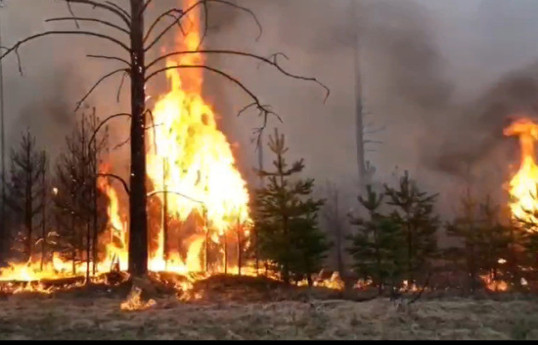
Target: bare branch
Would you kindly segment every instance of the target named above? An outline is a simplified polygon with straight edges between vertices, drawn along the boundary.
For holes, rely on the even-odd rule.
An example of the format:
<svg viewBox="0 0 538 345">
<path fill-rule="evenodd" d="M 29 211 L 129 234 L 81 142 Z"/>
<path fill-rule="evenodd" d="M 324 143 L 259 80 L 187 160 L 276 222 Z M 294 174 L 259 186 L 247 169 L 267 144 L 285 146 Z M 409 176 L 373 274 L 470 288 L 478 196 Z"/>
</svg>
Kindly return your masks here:
<svg viewBox="0 0 538 345">
<path fill-rule="evenodd" d="M 141 14 L 142 14 L 146 11 L 148 7 L 152 2 L 154 0 L 147 0 L 142 9 L 141 10 Z"/>
<path fill-rule="evenodd" d="M 132 19 L 129 13 L 124 9 L 120 6 L 116 4 L 111 1 L 106 1 L 105 3 L 110 6 L 114 7 L 115 8 L 120 12 L 126 16 L 130 20 Z"/>
<path fill-rule="evenodd" d="M 201 204 L 205 204 L 205 202 L 198 200 L 179 192 L 173 191 L 152 191 L 152 192 L 147 194 L 147 196 L 148 198 L 154 196 L 158 194 L 173 194 L 177 195 L 194 202 Z"/>
<path fill-rule="evenodd" d="M 112 6 L 107 4 L 100 3 L 96 1 L 86 0 L 65 0 L 66 2 L 86 5 L 90 5 L 94 8 L 98 8 L 106 10 L 116 15 L 123 20 L 126 24 L 129 29 L 131 25 L 130 18 L 131 17 L 125 15 L 123 12 Z"/>
<path fill-rule="evenodd" d="M 121 142 L 115 146 L 114 146 L 113 150 L 116 150 L 122 147 L 128 143 L 129 143 L 131 138 L 130 137 L 129 135 L 127 138 L 127 139 Z"/>
<path fill-rule="evenodd" d="M 208 3 L 214 3 L 226 5 L 245 12 L 251 15 L 254 19 L 259 29 L 259 34 L 256 40 L 257 42 L 263 33 L 263 29 L 259 21 L 254 12 L 249 9 L 225 0 L 200 0 L 189 7 L 185 10 L 176 9 L 175 13 L 181 13 L 174 22 L 169 25 L 158 35 L 156 37 L 145 49 L 145 52 L 149 50 L 160 41 L 163 36 L 178 22 L 190 12 L 200 5 L 207 6 Z M 163 13 L 160 17 L 168 15 Z"/>
<path fill-rule="evenodd" d="M 129 69 L 126 69 L 122 68 L 124 69 L 119 69 L 111 72 L 107 74 L 100 78 L 84 96 L 77 104 L 75 111 L 77 111 L 81 107 L 84 102 L 93 92 L 103 81 L 112 76 L 120 72 L 129 72 Z"/>
<path fill-rule="evenodd" d="M 95 140 L 98 133 L 105 124 L 110 121 L 116 118 L 121 117 L 127 117 L 131 118 L 132 116 L 131 114 L 125 113 L 119 113 L 110 116 L 103 120 L 96 128 L 92 134 L 92 135 L 88 143 L 88 150 L 91 151 L 91 146 Z"/>
<path fill-rule="evenodd" d="M 171 27 L 177 24 L 183 34 L 185 35 L 185 32 L 181 24 L 181 22 L 183 11 L 179 9 L 173 8 L 163 13 L 155 19 L 153 23 L 150 26 L 143 40 L 144 44 L 148 39 L 152 32 L 161 20 L 165 17 L 170 16 L 174 18 L 176 20 L 172 23 Z M 180 15 L 177 17 L 172 14 L 176 13 Z"/>
<path fill-rule="evenodd" d="M 322 87 L 326 91 L 326 95 L 324 101 L 325 103 L 330 95 L 330 89 L 322 83 L 315 78 L 311 77 L 306 77 L 293 74 L 288 72 L 278 64 L 277 58 L 275 57 L 279 55 L 286 56 L 282 53 L 278 53 L 271 55 L 275 58 L 273 60 L 255 54 L 238 51 L 230 50 L 188 50 L 186 51 L 179 51 L 165 54 L 157 58 L 150 63 L 146 66 L 146 70 L 148 70 L 156 64 L 163 60 L 173 56 L 179 55 L 198 54 L 214 54 L 233 55 L 252 58 L 261 62 L 272 66 L 284 75 L 294 79 L 313 82 L 317 84 Z"/>
<path fill-rule="evenodd" d="M 254 102 L 252 103 L 251 103 L 247 105 L 240 110 L 237 115 L 238 117 L 240 116 L 249 109 L 257 105 L 257 104 L 258 103 Z"/>
<path fill-rule="evenodd" d="M 131 63 L 126 60 L 119 57 L 110 56 L 98 55 L 85 55 L 90 58 L 102 59 L 111 60 L 115 60 L 123 63 L 130 67 L 131 67 Z"/>
<path fill-rule="evenodd" d="M 205 69 L 220 75 L 224 77 L 241 88 L 243 91 L 253 99 L 253 102 L 243 108 L 240 112 L 241 113 L 255 106 L 259 111 L 259 116 L 263 116 L 263 125 L 255 131 L 258 135 L 258 138 L 260 138 L 264 130 L 267 126 L 269 114 L 270 115 L 276 116 L 282 123 L 282 119 L 275 112 L 271 111 L 269 106 L 261 104 L 259 98 L 242 83 L 240 81 L 226 73 L 218 69 L 205 65 L 185 65 L 180 64 L 175 66 L 169 66 L 158 70 L 152 73 L 147 77 L 145 81 L 147 82 L 153 77 L 159 74 L 168 70 L 175 69 Z"/>
<path fill-rule="evenodd" d="M 153 129 L 153 138 L 154 144 L 153 142 L 155 149 L 157 146 L 157 136 L 156 129 L 155 129 L 157 125 L 155 123 L 155 119 L 153 113 L 149 108 L 146 112 L 147 113 L 151 116 L 150 117 L 152 124 L 151 129 Z M 150 128 L 145 128 L 148 129 Z"/>
<path fill-rule="evenodd" d="M 383 131 L 386 130 L 386 126 L 385 126 L 378 128 L 364 131 L 365 134 L 375 134 Z"/>
<path fill-rule="evenodd" d="M 21 59 L 19 54 L 18 49 L 15 49 L 15 52 L 17 59 L 19 73 L 21 74 L 22 77 L 23 73 Z M 1 46 L 0 49 L 9 50 L 9 48 Z M 1 57 L 0 59 L 1 61 Z"/>
<path fill-rule="evenodd" d="M 77 28 L 79 28 L 78 23 L 78 21 L 94 22 L 102 24 L 109 27 L 114 28 L 128 35 L 130 34 L 129 31 L 117 25 L 104 20 L 94 18 L 80 17 L 59 17 L 57 18 L 51 18 L 44 21 L 47 22 L 52 22 L 65 21 L 74 20 L 77 24 Z"/>
<path fill-rule="evenodd" d="M 255 103 L 261 107 L 259 100 L 256 95 L 252 92 L 245 86 L 240 81 L 226 73 L 218 69 L 209 66 L 203 65 L 197 65 L 180 64 L 173 66 L 169 66 L 158 70 L 152 73 L 147 77 L 146 76 L 145 82 L 147 82 L 157 75 L 168 70 L 175 69 L 205 69 L 213 72 L 222 76 L 231 81 L 237 85 L 252 98 L 254 99 Z"/>
<path fill-rule="evenodd" d="M 101 38 L 112 42 L 118 45 L 124 49 L 129 52 L 130 51 L 129 47 L 118 40 L 106 35 L 88 31 L 47 31 L 42 33 L 33 35 L 26 38 L 20 41 L 19 41 L 0 56 L 0 61 L 6 56 L 12 52 L 18 50 L 21 45 L 34 39 L 46 36 L 59 34 L 58 35 L 64 34 L 68 35 L 72 35 L 91 36 Z"/>
<path fill-rule="evenodd" d="M 117 93 L 117 100 L 118 104 L 120 102 L 120 98 L 123 85 L 124 81 L 125 81 L 125 77 L 129 75 L 126 71 L 122 76 L 122 77 Z"/>
<path fill-rule="evenodd" d="M 66 2 L 67 7 L 69 12 L 74 19 L 76 28 L 79 29 L 80 29 L 80 27 L 78 21 L 75 17 L 76 17 L 74 13 L 70 3 L 68 2 Z"/>
<path fill-rule="evenodd" d="M 383 141 L 370 140 L 366 140 L 365 139 L 364 144 L 383 144 Z"/>
<path fill-rule="evenodd" d="M 204 2 L 211 2 L 223 4 L 245 12 L 251 16 L 255 22 L 258 27 L 259 33 L 255 41 L 259 41 L 263 33 L 263 28 L 255 13 L 251 10 L 245 7 L 241 6 L 229 1 L 223 0 L 204 0 Z"/>
<path fill-rule="evenodd" d="M 122 178 L 117 175 L 113 174 L 105 173 L 100 173 L 96 175 L 99 177 L 103 177 L 115 179 L 119 181 L 122 184 L 127 195 L 130 195 L 130 190 L 126 181 Z"/>
<path fill-rule="evenodd" d="M 201 48 L 207 36 L 209 27 L 209 13 L 208 8 L 207 1 L 203 0 L 204 21 L 204 30 L 201 36 L 200 41 L 198 45 L 197 50 Z"/>
</svg>

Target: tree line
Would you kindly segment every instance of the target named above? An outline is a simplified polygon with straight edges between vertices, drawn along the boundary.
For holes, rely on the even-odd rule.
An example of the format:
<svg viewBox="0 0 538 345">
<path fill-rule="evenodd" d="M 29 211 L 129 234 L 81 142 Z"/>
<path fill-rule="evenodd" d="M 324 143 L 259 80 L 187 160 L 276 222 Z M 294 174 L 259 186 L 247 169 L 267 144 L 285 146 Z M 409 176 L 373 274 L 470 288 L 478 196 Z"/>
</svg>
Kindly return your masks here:
<svg viewBox="0 0 538 345">
<path fill-rule="evenodd" d="M 489 282 L 494 290 L 498 282 L 503 281 L 513 289 L 529 288 L 529 284 L 533 279 L 531 272 L 537 267 L 538 230 L 538 214 L 531 210 L 525 219 L 510 220 L 499 205 L 494 204 L 489 194 L 481 198 L 473 195 L 468 187 L 458 201 L 459 207 L 456 215 L 451 221 L 442 221 L 436 210 L 439 194 L 425 192 L 406 171 L 394 186 L 386 184 L 376 186 L 368 185 L 358 201 L 362 209 L 361 215 L 348 214 L 348 223 L 353 230 L 345 236 L 343 217 L 339 215 L 338 192 L 334 187 L 328 189 L 327 199 L 313 198 L 314 180 L 299 178 L 304 167 L 304 160 L 299 160 L 289 164 L 284 157 L 288 150 L 283 136 L 276 131 L 269 139 L 268 147 L 275 157 L 272 170 L 258 170 L 259 175 L 264 180 L 263 186 L 256 191 L 254 201 L 254 225 L 252 255 L 280 273 L 285 282 L 307 280 L 312 285 L 312 276 L 324 266 L 330 249 L 334 246 L 338 270 L 343 277 L 349 273 L 344 264 L 343 250 L 351 256 L 350 268 L 354 276 L 376 287 L 381 294 L 415 286 L 426 287 L 434 276 L 449 276 L 444 282 L 436 282 L 444 287 L 451 286 L 467 292 L 475 292 Z M 454 243 L 443 246 L 438 245 L 441 232 Z M 318 219 L 321 214 L 327 216 L 324 224 Z M 332 232 L 334 241 L 328 239 Z M 367 169 L 373 173 L 373 166 Z"/>
</svg>

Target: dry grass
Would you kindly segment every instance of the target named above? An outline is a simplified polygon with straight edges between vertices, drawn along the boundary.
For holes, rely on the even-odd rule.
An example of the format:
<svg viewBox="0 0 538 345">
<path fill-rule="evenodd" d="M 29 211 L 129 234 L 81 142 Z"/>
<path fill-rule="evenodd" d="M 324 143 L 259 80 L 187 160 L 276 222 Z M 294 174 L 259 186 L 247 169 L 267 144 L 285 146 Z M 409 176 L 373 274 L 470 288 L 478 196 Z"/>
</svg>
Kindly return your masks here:
<svg viewBox="0 0 538 345">
<path fill-rule="evenodd" d="M 227 303 L 211 302 L 181 303 L 172 297 L 158 299 L 155 307 L 147 311 L 126 313 L 120 311 L 121 299 L 117 297 L 77 298 L 59 297 L 45 298 L 19 295 L 0 301 L 0 339 L 160 339 L 538 339 L 538 301 L 500 301 L 458 299 L 439 301 L 420 301 L 406 308 L 398 308 L 394 303 L 384 299 L 360 303 L 333 300 L 315 301 L 310 303 L 285 301 L 258 303 L 247 303 L 241 302 Z"/>
</svg>

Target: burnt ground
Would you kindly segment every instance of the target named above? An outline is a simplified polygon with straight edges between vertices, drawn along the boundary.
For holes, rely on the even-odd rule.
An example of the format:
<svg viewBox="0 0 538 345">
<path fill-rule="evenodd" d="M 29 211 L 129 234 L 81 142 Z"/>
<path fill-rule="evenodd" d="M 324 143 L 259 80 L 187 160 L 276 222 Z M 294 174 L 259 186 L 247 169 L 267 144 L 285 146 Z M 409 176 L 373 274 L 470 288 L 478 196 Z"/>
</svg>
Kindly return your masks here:
<svg viewBox="0 0 538 345">
<path fill-rule="evenodd" d="M 340 299 L 342 295 L 326 289 L 315 289 L 309 292 L 303 288 L 286 288 L 277 282 L 259 278 L 214 277 L 196 283 L 192 292 L 198 299 L 182 303 L 173 292 L 157 285 L 150 293 L 157 303 L 146 311 L 126 312 L 120 310 L 120 305 L 129 291 L 129 283 L 114 288 L 99 286 L 48 295 L 20 294 L 5 296 L 0 300 L 0 339 L 65 339 L 69 340 L 100 339 L 344 339 L 538 339 L 538 298 L 510 295 L 475 298 L 448 297 L 424 297 L 409 306 L 383 298 L 360 302 Z"/>
</svg>

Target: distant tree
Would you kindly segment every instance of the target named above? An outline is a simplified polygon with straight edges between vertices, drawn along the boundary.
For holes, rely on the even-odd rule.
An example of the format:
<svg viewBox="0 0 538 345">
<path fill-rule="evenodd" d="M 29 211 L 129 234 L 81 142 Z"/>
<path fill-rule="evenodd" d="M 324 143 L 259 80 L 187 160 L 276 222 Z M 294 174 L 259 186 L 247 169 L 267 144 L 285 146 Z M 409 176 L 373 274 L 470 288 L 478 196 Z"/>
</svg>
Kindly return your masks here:
<svg viewBox="0 0 538 345">
<path fill-rule="evenodd" d="M 288 149 L 285 145 L 284 137 L 275 129 L 274 136 L 269 137 L 269 148 L 276 156 L 274 163 L 275 170 L 271 172 L 267 171 L 259 171 L 260 175 L 266 178 L 266 185 L 256 193 L 256 202 L 255 221 L 261 256 L 265 259 L 276 263 L 286 284 L 290 282 L 290 274 L 306 276 L 310 284 L 312 283 L 311 274 L 318 270 L 328 248 L 328 244 L 323 234 L 319 229 L 317 223 L 317 214 L 323 204 L 323 200 L 314 200 L 311 196 L 314 184 L 313 179 L 291 181 L 291 177 L 301 172 L 304 168 L 303 160 L 294 162 L 290 168 L 283 158 Z"/>
<path fill-rule="evenodd" d="M 351 246 L 347 249 L 354 259 L 354 269 L 364 279 L 371 279 L 377 287 L 380 295 L 383 293 L 383 286 L 395 287 L 401 283 L 404 266 L 405 248 L 402 244 L 405 239 L 401 227 L 391 218 L 380 213 L 379 210 L 383 203 L 384 196 L 373 191 L 372 187 L 369 184 L 366 189 L 366 197 L 359 196 L 359 201 L 369 214 L 368 219 L 351 216 L 351 224 L 357 226 L 357 231 L 348 238 L 351 240 Z"/>
<path fill-rule="evenodd" d="M 406 248 L 406 252 L 405 261 L 408 284 L 414 283 L 418 272 L 425 268 L 428 261 L 436 252 L 437 247 L 436 234 L 439 224 L 439 218 L 434 213 L 434 205 L 438 195 L 431 195 L 420 191 L 415 181 L 411 180 L 407 171 L 400 179 L 399 185 L 396 189 L 385 185 L 385 190 L 388 200 L 387 204 L 393 206 L 394 210 L 392 214 L 392 219 L 403 231 L 405 238 L 402 245 Z"/>
<path fill-rule="evenodd" d="M 345 273 L 345 268 L 343 255 L 345 238 L 345 231 L 344 218 L 341 211 L 341 200 L 339 191 L 335 185 L 329 182 L 328 181 L 325 191 L 327 195 L 325 204 L 322 212 L 328 231 L 333 239 L 334 245 L 337 268 L 338 272 L 343 276 Z"/>
<path fill-rule="evenodd" d="M 17 242 L 22 242 L 23 247 L 21 251 L 23 252 L 27 259 L 32 258 L 35 241 L 37 240 L 37 235 L 36 231 L 39 227 L 40 215 L 42 216 L 44 205 L 43 176 L 46 172 L 46 154 L 37 150 L 35 138 L 27 131 L 22 137 L 19 146 L 11 150 L 11 169 L 9 179 L 7 186 L 6 203 L 13 213 L 17 223 L 22 225 L 22 231 L 18 231 L 15 237 Z"/>
</svg>

